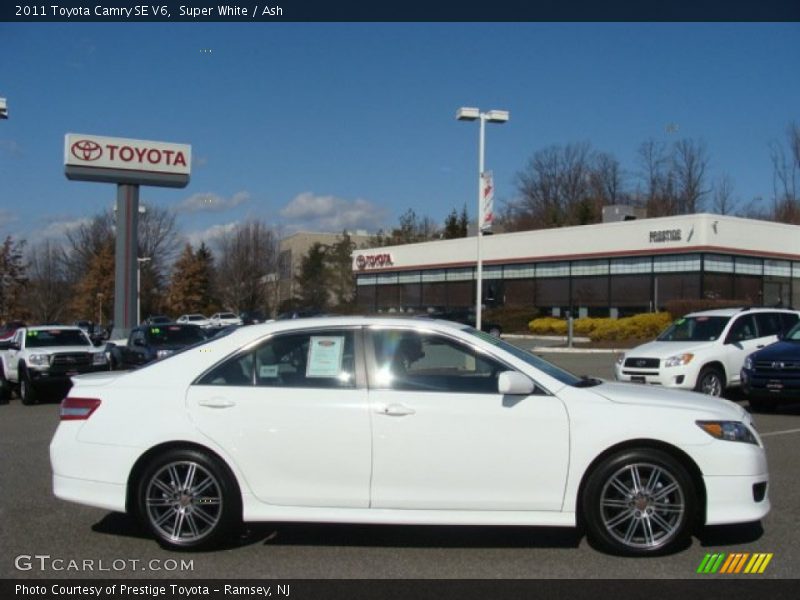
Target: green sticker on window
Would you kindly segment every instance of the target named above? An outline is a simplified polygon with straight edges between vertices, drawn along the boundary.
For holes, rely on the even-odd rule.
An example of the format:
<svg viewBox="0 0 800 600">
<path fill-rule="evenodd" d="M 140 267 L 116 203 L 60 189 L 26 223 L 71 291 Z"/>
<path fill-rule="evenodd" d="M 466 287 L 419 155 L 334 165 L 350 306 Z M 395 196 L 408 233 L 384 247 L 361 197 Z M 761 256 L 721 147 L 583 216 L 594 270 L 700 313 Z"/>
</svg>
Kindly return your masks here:
<svg viewBox="0 0 800 600">
<path fill-rule="evenodd" d="M 37 331 L 28 331 L 27 334 L 28 337 L 37 337 L 39 332 Z"/>
<path fill-rule="evenodd" d="M 150 330 L 152 334 L 156 334 L 156 335 L 160 333 L 160 328 L 151 328 L 151 330 Z"/>
<path fill-rule="evenodd" d="M 676 325 L 680 325 L 684 323 L 687 320 L 683 318 L 676 320 Z"/>
</svg>

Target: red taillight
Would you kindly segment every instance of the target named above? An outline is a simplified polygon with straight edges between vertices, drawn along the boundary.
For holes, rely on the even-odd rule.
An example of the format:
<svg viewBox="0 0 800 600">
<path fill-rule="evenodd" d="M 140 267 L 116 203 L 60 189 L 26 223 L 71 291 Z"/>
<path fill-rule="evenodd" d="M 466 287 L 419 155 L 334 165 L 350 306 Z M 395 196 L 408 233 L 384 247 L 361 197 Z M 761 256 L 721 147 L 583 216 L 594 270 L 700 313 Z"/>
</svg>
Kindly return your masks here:
<svg viewBox="0 0 800 600">
<path fill-rule="evenodd" d="M 92 398 L 77 398 L 67 397 L 62 402 L 60 408 L 60 420 L 87 420 L 91 415 L 101 404 L 101 400 Z"/>
</svg>

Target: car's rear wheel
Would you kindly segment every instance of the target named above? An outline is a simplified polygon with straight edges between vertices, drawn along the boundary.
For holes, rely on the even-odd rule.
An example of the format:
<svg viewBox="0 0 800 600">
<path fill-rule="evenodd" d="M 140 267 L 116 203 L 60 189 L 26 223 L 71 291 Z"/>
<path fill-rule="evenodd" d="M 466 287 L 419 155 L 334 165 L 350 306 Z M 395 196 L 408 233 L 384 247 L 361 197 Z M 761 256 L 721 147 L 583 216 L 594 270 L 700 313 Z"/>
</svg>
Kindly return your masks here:
<svg viewBox="0 0 800 600">
<path fill-rule="evenodd" d="M 590 538 L 599 546 L 614 553 L 635 556 L 657 555 L 673 551 L 685 543 L 694 524 L 697 504 L 695 487 L 686 469 L 676 460 L 662 451 L 647 448 L 620 452 L 603 460 L 590 475 L 584 488 L 582 504 L 586 527 Z"/>
<path fill-rule="evenodd" d="M 701 370 L 696 383 L 695 390 L 696 391 L 712 396 L 721 397 L 724 390 L 725 384 L 724 376 L 718 368 L 714 367 L 706 367 Z"/>
<path fill-rule="evenodd" d="M 228 471 L 216 458 L 196 450 L 176 449 L 167 452 L 157 457 L 149 463 L 138 482 L 137 491 L 137 509 L 140 518 L 161 544 L 176 549 L 192 549 L 207 548 L 218 544 L 240 518 L 240 497 L 237 487 Z"/>
</svg>

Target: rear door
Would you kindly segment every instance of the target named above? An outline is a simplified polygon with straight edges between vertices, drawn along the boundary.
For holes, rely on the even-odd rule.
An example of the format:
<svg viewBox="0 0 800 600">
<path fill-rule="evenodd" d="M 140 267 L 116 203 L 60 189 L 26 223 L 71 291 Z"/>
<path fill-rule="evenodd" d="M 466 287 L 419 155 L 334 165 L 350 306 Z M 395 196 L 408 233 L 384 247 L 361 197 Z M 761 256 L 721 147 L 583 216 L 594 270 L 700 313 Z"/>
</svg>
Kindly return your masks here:
<svg viewBox="0 0 800 600">
<path fill-rule="evenodd" d="M 370 419 L 360 349 L 360 328 L 332 329 L 320 328 L 275 335 L 219 364 L 190 387 L 187 399 L 188 408 L 199 429 L 230 452 L 252 491 L 263 503 L 290 506 L 368 507 L 371 464 L 371 441 Z"/>
</svg>

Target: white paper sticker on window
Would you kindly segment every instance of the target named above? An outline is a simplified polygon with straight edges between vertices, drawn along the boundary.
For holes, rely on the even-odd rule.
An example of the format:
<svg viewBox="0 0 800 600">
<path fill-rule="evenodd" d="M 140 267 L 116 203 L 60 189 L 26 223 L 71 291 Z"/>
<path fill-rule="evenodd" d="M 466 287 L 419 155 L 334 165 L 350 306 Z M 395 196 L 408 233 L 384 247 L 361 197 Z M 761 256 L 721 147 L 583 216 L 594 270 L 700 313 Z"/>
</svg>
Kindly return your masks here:
<svg viewBox="0 0 800 600">
<path fill-rule="evenodd" d="M 306 372 L 306 377 L 311 378 L 324 378 L 337 377 L 341 371 L 344 345 L 344 337 L 340 336 L 312 336 L 310 342 L 308 353 L 308 358 Z"/>
<path fill-rule="evenodd" d="M 278 378 L 278 365 L 263 365 L 259 367 L 259 377 L 263 379 L 270 378 Z"/>
</svg>

